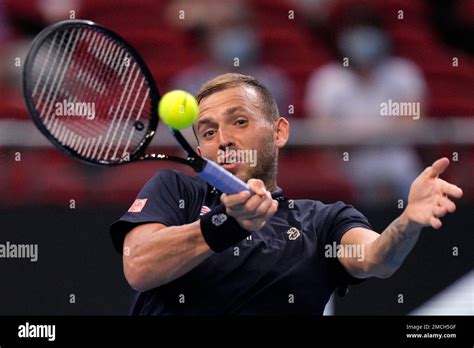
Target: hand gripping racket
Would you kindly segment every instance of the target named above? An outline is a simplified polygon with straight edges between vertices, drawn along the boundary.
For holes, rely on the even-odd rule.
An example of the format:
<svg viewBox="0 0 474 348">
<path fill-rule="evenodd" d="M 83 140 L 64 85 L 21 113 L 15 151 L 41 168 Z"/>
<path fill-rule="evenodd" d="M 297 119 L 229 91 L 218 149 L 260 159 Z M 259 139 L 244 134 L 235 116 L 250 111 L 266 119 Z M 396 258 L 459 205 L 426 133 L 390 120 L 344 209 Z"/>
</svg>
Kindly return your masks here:
<svg viewBox="0 0 474 348">
<path fill-rule="evenodd" d="M 171 133 L 187 154 L 186 158 L 177 157 L 164 154 L 146 154 L 145 150 L 150 143 L 157 129 L 159 118 L 157 112 L 160 95 L 150 72 L 138 53 L 123 39 L 113 32 L 90 21 L 84 20 L 66 20 L 47 27 L 35 38 L 27 56 L 23 73 L 23 93 L 30 114 L 36 126 L 57 148 L 67 155 L 90 164 L 105 165 L 116 165 L 145 160 L 169 160 L 189 166 L 204 180 L 226 194 L 236 193 L 250 189 L 245 183 L 215 163 L 198 155 L 179 131 L 169 128 Z"/>
</svg>

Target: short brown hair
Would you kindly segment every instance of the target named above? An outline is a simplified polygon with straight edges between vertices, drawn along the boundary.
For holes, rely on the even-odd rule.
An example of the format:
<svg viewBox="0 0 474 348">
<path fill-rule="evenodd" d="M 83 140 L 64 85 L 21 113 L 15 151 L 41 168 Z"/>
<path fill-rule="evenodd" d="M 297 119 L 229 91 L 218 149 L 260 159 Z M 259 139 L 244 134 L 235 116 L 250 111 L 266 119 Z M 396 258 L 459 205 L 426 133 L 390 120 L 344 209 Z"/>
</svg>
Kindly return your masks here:
<svg viewBox="0 0 474 348">
<path fill-rule="evenodd" d="M 242 85 L 247 85 L 253 87 L 259 94 L 262 102 L 263 110 L 269 121 L 275 121 L 279 116 L 278 108 L 274 98 L 266 86 L 265 86 L 256 79 L 254 77 L 236 73 L 227 73 L 218 76 L 204 83 L 198 92 L 196 98 L 199 104 L 201 103 L 202 99 L 215 93 L 226 89 L 236 87 Z"/>
</svg>

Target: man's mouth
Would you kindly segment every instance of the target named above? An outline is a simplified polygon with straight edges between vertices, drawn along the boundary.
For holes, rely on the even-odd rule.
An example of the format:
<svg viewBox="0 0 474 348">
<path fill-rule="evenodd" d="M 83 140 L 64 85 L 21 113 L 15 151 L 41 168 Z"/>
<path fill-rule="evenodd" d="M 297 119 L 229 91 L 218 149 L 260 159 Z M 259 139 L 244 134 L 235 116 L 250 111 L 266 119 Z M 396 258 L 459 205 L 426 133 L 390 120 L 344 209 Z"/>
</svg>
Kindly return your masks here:
<svg viewBox="0 0 474 348">
<path fill-rule="evenodd" d="M 242 164 L 246 162 L 245 157 L 241 156 L 245 155 L 247 150 L 231 149 L 227 148 L 224 150 L 219 150 L 216 162 L 225 169 L 229 171 L 238 167 Z"/>
<path fill-rule="evenodd" d="M 225 169 L 232 169 L 238 166 L 239 164 L 238 162 L 230 160 L 229 158 L 222 158 L 221 160 L 217 162 L 217 163 Z"/>
<path fill-rule="evenodd" d="M 220 164 L 224 169 L 228 170 L 236 168 L 239 164 L 238 162 L 233 162 L 235 163 L 224 163 Z"/>
</svg>

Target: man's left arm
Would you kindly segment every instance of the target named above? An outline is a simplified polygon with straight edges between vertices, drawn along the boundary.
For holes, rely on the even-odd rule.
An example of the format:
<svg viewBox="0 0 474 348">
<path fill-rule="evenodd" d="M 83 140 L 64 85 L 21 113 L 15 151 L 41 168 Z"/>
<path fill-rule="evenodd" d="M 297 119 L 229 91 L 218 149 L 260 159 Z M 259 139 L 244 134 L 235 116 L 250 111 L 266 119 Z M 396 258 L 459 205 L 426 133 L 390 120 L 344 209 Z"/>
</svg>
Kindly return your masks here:
<svg viewBox="0 0 474 348">
<path fill-rule="evenodd" d="M 461 198 L 463 193 L 460 188 L 439 178 L 439 175 L 445 171 L 449 164 L 449 160 L 445 157 L 434 162 L 432 166 L 425 169 L 415 180 L 411 186 L 406 208 L 400 216 L 396 219 L 380 234 L 365 228 L 353 228 L 345 233 L 341 240 L 341 245 L 361 245 L 364 252 L 362 258 L 340 256 L 339 260 L 348 272 L 353 276 L 359 278 L 377 277 L 382 278 L 390 277 L 401 265 L 416 243 L 423 227 L 430 226 L 435 229 L 439 229 L 442 225 L 440 218 L 455 211 L 456 205 L 450 198 Z"/>
</svg>

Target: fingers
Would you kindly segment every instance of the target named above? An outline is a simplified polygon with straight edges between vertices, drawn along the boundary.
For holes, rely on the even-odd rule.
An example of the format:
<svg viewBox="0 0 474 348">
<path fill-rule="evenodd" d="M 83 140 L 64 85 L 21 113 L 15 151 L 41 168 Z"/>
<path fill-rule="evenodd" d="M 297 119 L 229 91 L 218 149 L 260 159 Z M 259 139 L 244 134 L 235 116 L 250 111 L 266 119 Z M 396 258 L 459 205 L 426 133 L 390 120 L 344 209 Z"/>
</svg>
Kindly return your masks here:
<svg viewBox="0 0 474 348">
<path fill-rule="evenodd" d="M 443 173 L 449 165 L 449 159 L 445 157 L 440 159 L 439 159 L 432 164 L 433 165 L 427 168 L 429 169 L 428 171 L 430 176 L 432 177 L 436 177 Z"/>
<path fill-rule="evenodd" d="M 278 203 L 277 201 L 272 199 L 268 208 L 265 212 L 262 213 L 262 217 L 266 220 L 265 221 L 271 218 L 277 211 L 278 207 Z"/>
<path fill-rule="evenodd" d="M 267 191 L 264 184 L 262 180 L 256 179 L 249 179 L 247 183 L 249 187 L 255 194 L 260 195 L 265 195 L 265 194 Z"/>
<path fill-rule="evenodd" d="M 447 208 L 446 208 L 438 205 L 433 207 L 433 216 L 436 218 L 442 217 L 446 215 L 448 211 Z"/>
<path fill-rule="evenodd" d="M 437 229 L 438 229 L 442 227 L 442 223 L 440 219 L 433 216 L 433 217 L 430 218 L 430 224 L 432 228 Z"/>
<path fill-rule="evenodd" d="M 255 195 L 250 199 L 245 204 L 238 212 L 239 218 L 244 219 L 250 219 L 264 216 L 275 202 L 268 191 L 267 194 L 263 197 Z"/>
<path fill-rule="evenodd" d="M 223 204 L 228 208 L 237 206 L 245 203 L 249 198 L 251 196 L 250 192 L 246 191 L 242 191 L 241 193 L 235 194 L 230 195 L 222 194 L 220 199 L 222 203 Z"/>
<path fill-rule="evenodd" d="M 245 204 L 244 206 L 245 210 L 250 211 L 254 211 L 256 212 L 258 210 L 262 213 L 267 212 L 266 211 L 272 200 L 270 192 L 267 191 L 265 195 L 261 196 L 259 195 L 255 195 L 248 200 Z M 266 208 L 262 208 L 262 205 L 265 207 Z M 264 209 L 264 211 L 262 212 L 262 209 Z"/>
<path fill-rule="evenodd" d="M 441 189 L 443 193 L 444 194 L 458 199 L 462 197 L 463 196 L 463 192 L 462 189 L 457 186 L 453 184 L 451 184 L 445 181 L 440 179 L 442 183 L 442 185 Z"/>
<path fill-rule="evenodd" d="M 238 214 L 240 219 L 248 219 L 259 216 L 265 213 L 268 209 L 272 202 L 271 195 L 265 196 L 254 195 L 243 205 L 231 209 L 230 213 Z"/>
<path fill-rule="evenodd" d="M 250 192 L 246 191 L 243 191 L 237 194 L 228 195 L 224 194 L 221 195 L 221 202 L 227 207 L 232 207 L 243 204 L 252 196 Z M 267 193 L 267 191 L 264 184 L 262 180 L 256 179 L 250 179 L 247 183 L 252 192 L 254 192 L 256 195 L 263 196 Z"/>
<path fill-rule="evenodd" d="M 246 220 L 252 223 L 257 223 L 259 224 L 258 229 L 262 228 L 265 224 L 265 222 L 271 218 L 276 212 L 278 208 L 278 202 L 275 200 L 271 200 L 270 203 L 267 208 L 265 212 L 262 204 L 262 212 L 260 215 L 256 215 L 252 217 L 245 219 Z M 258 223 L 259 221 L 260 219 L 261 223 Z"/>
<path fill-rule="evenodd" d="M 270 192 L 266 190 L 264 183 L 260 180 L 256 179 L 250 179 L 248 182 L 249 187 L 255 194 L 252 195 L 247 192 L 243 192 L 231 195 L 221 194 L 221 201 L 226 207 L 227 213 L 241 221 L 243 220 L 247 220 L 260 226 L 260 222 L 256 219 L 262 219 L 266 220 L 273 216 L 277 210 L 278 206 L 278 202 L 272 199 Z"/>
<path fill-rule="evenodd" d="M 456 206 L 448 197 L 444 196 L 442 197 L 441 197 L 437 205 L 433 207 L 433 212 L 432 210 L 433 215 L 430 219 L 430 224 L 434 229 L 438 229 L 443 226 L 442 225 L 440 218 L 445 216 L 448 212 L 452 213 L 456 210 Z"/>
<path fill-rule="evenodd" d="M 438 204 L 433 207 L 433 212 L 432 210 L 433 215 L 435 218 L 439 218 L 445 216 L 448 212 L 452 213 L 456 210 L 456 206 L 448 197 L 444 196 L 439 199 L 439 200 Z"/>
<path fill-rule="evenodd" d="M 278 209 L 278 201 L 276 200 L 272 200 L 272 204 L 269 209 L 266 213 L 265 216 L 266 214 L 265 218 L 268 219 L 276 213 Z"/>
<path fill-rule="evenodd" d="M 452 213 L 456 210 L 456 206 L 448 197 L 444 196 L 440 198 L 438 205 L 443 208 L 447 210 L 448 212 Z"/>
</svg>

